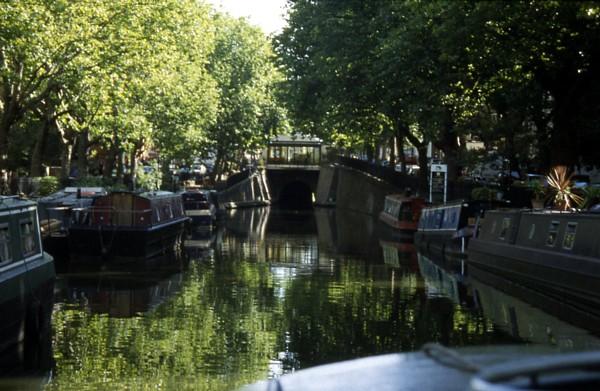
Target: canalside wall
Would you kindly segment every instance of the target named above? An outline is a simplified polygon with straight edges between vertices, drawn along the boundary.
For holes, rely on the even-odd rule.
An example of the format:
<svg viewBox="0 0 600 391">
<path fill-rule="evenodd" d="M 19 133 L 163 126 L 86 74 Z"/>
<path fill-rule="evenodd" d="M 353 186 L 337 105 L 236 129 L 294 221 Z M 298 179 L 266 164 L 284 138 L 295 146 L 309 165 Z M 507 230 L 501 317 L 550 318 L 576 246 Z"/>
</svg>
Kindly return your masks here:
<svg viewBox="0 0 600 391">
<path fill-rule="evenodd" d="M 336 208 L 349 210 L 368 214 L 376 216 L 383 210 L 385 195 L 404 192 L 404 190 L 387 182 L 367 173 L 341 165 L 335 165 L 325 170 L 333 170 L 336 172 L 327 174 L 330 180 L 319 180 L 319 187 L 317 193 L 324 197 L 329 197 L 333 194 L 335 202 Z M 335 189 L 335 193 L 332 193 L 332 189 Z"/>
</svg>

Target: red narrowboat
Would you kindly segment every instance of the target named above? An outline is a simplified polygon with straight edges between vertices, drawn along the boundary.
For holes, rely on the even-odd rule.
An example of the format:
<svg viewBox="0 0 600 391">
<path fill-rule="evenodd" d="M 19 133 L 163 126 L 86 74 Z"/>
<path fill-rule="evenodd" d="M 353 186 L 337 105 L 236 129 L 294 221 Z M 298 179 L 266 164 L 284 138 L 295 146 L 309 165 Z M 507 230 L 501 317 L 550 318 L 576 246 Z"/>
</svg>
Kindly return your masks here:
<svg viewBox="0 0 600 391">
<path fill-rule="evenodd" d="M 379 214 L 379 219 L 386 224 L 397 230 L 408 233 L 412 233 L 417 230 L 419 219 L 421 215 L 421 211 L 425 205 L 425 199 L 418 197 L 411 197 L 400 194 L 392 194 L 385 197 L 384 210 Z"/>
</svg>

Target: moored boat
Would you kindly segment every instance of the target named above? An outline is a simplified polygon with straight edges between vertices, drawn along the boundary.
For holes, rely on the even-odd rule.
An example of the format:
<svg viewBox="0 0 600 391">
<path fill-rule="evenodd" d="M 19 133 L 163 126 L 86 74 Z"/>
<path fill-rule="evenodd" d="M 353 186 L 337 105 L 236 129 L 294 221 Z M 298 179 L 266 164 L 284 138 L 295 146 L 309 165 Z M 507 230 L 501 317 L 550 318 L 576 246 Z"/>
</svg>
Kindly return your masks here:
<svg viewBox="0 0 600 391">
<path fill-rule="evenodd" d="M 504 276 L 514 282 L 542 292 L 574 305 L 582 305 L 596 307 L 600 302 L 600 242 L 597 238 L 597 234 L 600 229 L 600 215 L 588 213 L 519 210 L 488 211 L 477 238 L 473 239 L 469 249 L 469 262 L 484 270 Z"/>
<path fill-rule="evenodd" d="M 196 190 L 189 190 L 181 193 L 185 215 L 188 216 L 193 227 L 203 227 L 211 230 L 216 221 L 216 207 L 212 201 L 208 191 Z"/>
<path fill-rule="evenodd" d="M 184 226 L 188 219 L 184 213 L 181 196 L 170 192 L 159 191 L 136 194 L 129 192 L 115 192 L 96 198 L 90 207 L 75 211 L 76 219 L 72 222 L 69 232 L 69 242 L 71 254 L 77 256 L 111 258 L 115 257 L 124 258 L 147 258 L 168 252 L 174 249 L 181 240 Z"/>
<path fill-rule="evenodd" d="M 411 197 L 400 194 L 392 194 L 385 197 L 384 206 L 384 210 L 379 214 L 379 219 L 387 225 L 400 232 L 411 235 L 417 230 L 419 219 L 421 215 L 421 212 L 425 204 L 425 199 L 418 197 Z"/>
<path fill-rule="evenodd" d="M 487 210 L 500 206 L 505 206 L 504 202 L 478 201 L 457 201 L 441 205 L 427 207 L 423 208 L 415 237 L 415 243 L 423 250 L 447 257 L 462 258 L 466 257 L 469 240 L 474 234 L 478 219 L 482 218 Z"/>
<path fill-rule="evenodd" d="M 101 187 L 67 187 L 57 192 L 37 200 L 42 241 L 45 250 L 54 256 L 68 254 L 68 231 L 72 218 L 72 213 L 74 208 L 80 210 L 91 205 L 94 198 L 107 194 L 106 190 Z"/>
<path fill-rule="evenodd" d="M 44 341 L 49 341 L 50 333 L 50 321 L 55 273 L 53 258 L 43 251 L 40 234 L 36 203 L 18 198 L 0 196 L 0 320 L 0 373 L 3 373 L 5 368 L 14 368 L 20 365 L 36 365 L 31 360 L 38 360 L 46 347 Z"/>
</svg>

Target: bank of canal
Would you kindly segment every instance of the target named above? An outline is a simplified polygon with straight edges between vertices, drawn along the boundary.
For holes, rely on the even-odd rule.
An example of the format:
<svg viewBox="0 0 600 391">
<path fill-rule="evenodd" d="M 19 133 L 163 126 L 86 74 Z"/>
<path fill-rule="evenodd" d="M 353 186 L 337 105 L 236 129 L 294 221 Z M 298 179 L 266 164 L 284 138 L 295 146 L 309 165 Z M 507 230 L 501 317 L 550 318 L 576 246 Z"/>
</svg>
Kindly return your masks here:
<svg viewBox="0 0 600 391">
<path fill-rule="evenodd" d="M 416 350 L 425 342 L 436 341 L 451 347 L 524 343 L 550 345 L 559 350 L 597 348 L 600 344 L 593 333 L 565 323 L 538 309 L 482 283 L 464 284 L 459 277 L 446 271 L 434 260 L 410 251 L 410 246 L 395 241 L 379 230 L 376 221 L 366 215 L 336 213 L 332 210 L 297 213 L 288 213 L 262 208 L 235 211 L 216 232 L 206 238 L 192 242 L 188 252 L 175 259 L 158 260 L 148 264 L 106 269 L 75 269 L 58 276 L 53 317 L 52 355 L 55 367 L 48 389 L 157 389 L 229 390 L 254 381 L 321 364 L 384 353 Z"/>
</svg>

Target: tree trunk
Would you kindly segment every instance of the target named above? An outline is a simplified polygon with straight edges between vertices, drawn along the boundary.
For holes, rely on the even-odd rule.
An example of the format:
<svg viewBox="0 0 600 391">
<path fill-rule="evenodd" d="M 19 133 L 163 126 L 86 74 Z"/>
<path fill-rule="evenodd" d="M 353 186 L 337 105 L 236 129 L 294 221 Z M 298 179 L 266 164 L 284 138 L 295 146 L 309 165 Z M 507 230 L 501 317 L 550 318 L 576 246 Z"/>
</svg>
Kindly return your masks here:
<svg viewBox="0 0 600 391">
<path fill-rule="evenodd" d="M 427 151 L 428 142 L 419 140 L 416 136 L 412 134 L 407 126 L 401 123 L 397 123 L 397 129 L 398 133 L 403 135 L 418 151 L 419 171 L 419 182 L 418 195 L 427 198 L 429 189 L 429 175 Z"/>
<path fill-rule="evenodd" d="M 77 148 L 77 169 L 79 177 L 84 177 L 88 175 L 88 158 L 87 153 L 89 145 L 89 130 L 84 128 L 78 136 L 76 144 Z"/>
<path fill-rule="evenodd" d="M 35 177 L 39 177 L 44 175 L 42 166 L 43 154 L 47 144 L 48 135 L 50 126 L 49 120 L 46 118 L 44 118 L 42 126 L 39 132 L 31 155 L 30 172 L 30 176 Z"/>
<path fill-rule="evenodd" d="M 10 129 L 19 116 L 19 110 L 14 99 L 9 99 L 8 102 L 3 100 L 4 106 L 0 120 L 0 171 L 8 169 L 8 157 L 9 137 Z"/>
<path fill-rule="evenodd" d="M 65 184 L 68 182 L 69 176 L 71 169 L 71 162 L 73 145 L 69 143 L 62 143 L 60 151 L 61 170 L 60 179 L 61 183 Z"/>
<path fill-rule="evenodd" d="M 131 152 L 130 159 L 130 165 L 129 170 L 130 168 L 131 182 L 132 190 L 135 191 L 137 186 L 137 152 L 135 149 Z"/>
<path fill-rule="evenodd" d="M 125 154 L 125 152 L 121 149 L 119 149 L 116 156 L 117 158 L 117 173 L 116 171 L 117 181 L 120 183 L 124 183 Z"/>
<path fill-rule="evenodd" d="M 404 174 L 408 173 L 407 172 L 406 161 L 403 144 L 404 144 L 404 137 L 400 132 L 396 132 L 398 133 L 394 139 L 395 143 L 395 147 L 397 151 L 397 161 L 401 163 L 401 172 Z"/>
<path fill-rule="evenodd" d="M 397 158 L 395 157 L 397 156 L 396 151 L 396 138 L 397 137 L 393 136 L 389 138 L 390 150 L 390 156 L 389 163 L 391 167 L 395 167 Z"/>
</svg>

